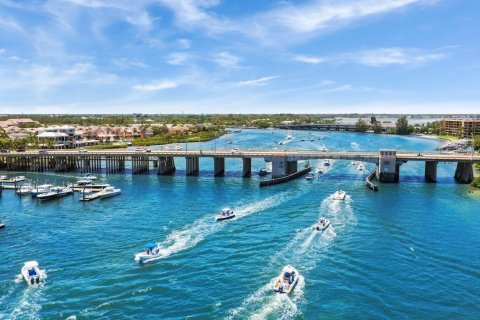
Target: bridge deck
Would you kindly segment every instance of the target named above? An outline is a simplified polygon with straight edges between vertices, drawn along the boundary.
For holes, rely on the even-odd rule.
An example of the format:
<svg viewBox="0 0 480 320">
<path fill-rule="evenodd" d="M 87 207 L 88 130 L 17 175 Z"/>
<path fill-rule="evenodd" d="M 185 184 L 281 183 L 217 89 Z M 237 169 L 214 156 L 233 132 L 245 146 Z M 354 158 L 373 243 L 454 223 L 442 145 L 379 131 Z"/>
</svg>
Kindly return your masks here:
<svg viewBox="0 0 480 320">
<path fill-rule="evenodd" d="M 344 151 L 328 152 L 309 150 L 243 150 L 235 151 L 218 149 L 216 150 L 153 150 L 149 153 L 130 150 L 108 150 L 81 152 L 70 150 L 47 151 L 49 153 L 39 153 L 38 151 L 16 152 L 6 153 L 0 154 L 0 157 L 30 157 L 34 156 L 59 157 L 71 156 L 78 157 L 82 157 L 95 156 L 104 158 L 116 156 L 129 158 L 142 156 L 151 158 L 166 157 L 212 157 L 235 158 L 258 158 L 287 157 L 292 160 L 338 159 L 371 162 L 378 162 L 378 152 L 374 151 Z M 403 151 L 397 151 L 397 161 L 427 161 L 450 162 L 480 162 L 480 154 L 474 154 L 433 153 L 423 153 Z"/>
</svg>

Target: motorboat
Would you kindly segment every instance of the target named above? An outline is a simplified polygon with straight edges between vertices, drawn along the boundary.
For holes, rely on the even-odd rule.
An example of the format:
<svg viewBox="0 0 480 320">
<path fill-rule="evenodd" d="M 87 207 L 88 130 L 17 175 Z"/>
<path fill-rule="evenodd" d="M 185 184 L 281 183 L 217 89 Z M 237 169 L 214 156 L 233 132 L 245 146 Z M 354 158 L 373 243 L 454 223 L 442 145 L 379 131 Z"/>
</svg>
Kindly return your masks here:
<svg viewBox="0 0 480 320">
<path fill-rule="evenodd" d="M 111 185 L 107 184 L 93 184 L 92 181 L 83 179 L 84 180 L 81 180 L 77 181 L 77 183 L 69 185 L 73 190 L 74 191 L 83 191 L 88 190 L 99 191 L 106 188 L 107 187 Z"/>
<path fill-rule="evenodd" d="M 288 295 L 294 288 L 297 283 L 299 278 L 299 274 L 298 270 L 293 267 L 289 265 L 286 265 L 282 270 L 282 271 L 275 281 L 273 288 L 274 291 L 280 293 L 280 294 L 284 293 Z"/>
<path fill-rule="evenodd" d="M 359 164 L 357 169 L 359 172 L 363 172 L 365 168 L 363 164 Z"/>
<path fill-rule="evenodd" d="M 330 225 L 330 220 L 329 220 L 325 218 L 321 218 L 315 225 L 315 230 L 319 231 L 323 231 L 322 232 L 327 229 Z"/>
<path fill-rule="evenodd" d="M 110 187 L 107 187 L 101 191 L 99 191 L 100 195 L 99 196 L 100 199 L 110 198 L 121 194 L 121 189 L 116 189 L 112 186 L 108 186 Z"/>
<path fill-rule="evenodd" d="M 42 184 L 44 185 L 39 185 L 33 188 L 31 192 L 31 196 L 33 197 L 37 197 L 40 194 L 46 193 L 50 191 L 50 190 L 53 186 L 54 185 L 46 184 Z"/>
<path fill-rule="evenodd" d="M 25 181 L 26 179 L 26 177 L 24 176 L 17 176 L 12 179 L 16 182 Z"/>
<path fill-rule="evenodd" d="M 291 132 L 288 132 L 287 136 L 286 137 L 287 140 L 289 140 L 293 139 L 293 134 L 292 136 Z"/>
<path fill-rule="evenodd" d="M 334 193 L 334 200 L 344 200 L 346 196 L 346 192 L 342 190 L 339 190 Z"/>
<path fill-rule="evenodd" d="M 216 217 L 216 221 L 221 221 L 231 219 L 235 217 L 235 214 L 231 209 L 227 208 L 223 208 L 221 213 L 219 213 Z"/>
<path fill-rule="evenodd" d="M 259 171 L 259 176 L 266 176 L 268 174 L 266 168 L 262 169 Z"/>
<path fill-rule="evenodd" d="M 8 180 L 8 176 L 4 175 L 0 175 L 0 180 Z"/>
<path fill-rule="evenodd" d="M 329 159 L 325 159 L 323 165 L 326 166 L 330 166 L 330 160 Z"/>
<path fill-rule="evenodd" d="M 327 152 L 328 150 L 325 146 L 321 146 L 319 150 L 319 151 L 323 152 Z"/>
<path fill-rule="evenodd" d="M 73 190 L 72 188 L 67 186 L 68 187 L 55 187 L 51 188 L 49 192 L 41 194 L 38 195 L 37 198 L 42 201 L 56 199 L 69 195 L 73 194 Z"/>
<path fill-rule="evenodd" d="M 135 261 L 139 263 L 145 263 L 150 261 L 154 259 L 162 257 L 164 255 L 162 251 L 160 249 L 159 245 L 155 243 L 148 243 L 144 245 L 145 251 L 136 254 L 135 257 Z"/>
<path fill-rule="evenodd" d="M 355 161 L 351 161 L 351 163 L 354 167 L 356 164 L 356 162 Z"/>
<path fill-rule="evenodd" d="M 305 178 L 306 180 L 311 181 L 315 178 L 315 174 L 313 173 L 309 173 Z"/>
<path fill-rule="evenodd" d="M 97 177 L 89 173 L 88 172 L 85 176 L 84 175 L 82 180 L 90 180 L 88 181 L 96 180 L 97 178 Z"/>
<path fill-rule="evenodd" d="M 176 144 L 174 148 L 174 150 L 182 150 L 182 147 L 180 145 Z"/>
<path fill-rule="evenodd" d="M 23 267 L 22 268 L 21 273 L 24 279 L 27 283 L 29 285 L 37 284 L 44 281 L 47 278 L 45 270 L 41 270 L 37 261 L 27 261 L 29 262 L 25 262 Z"/>
<path fill-rule="evenodd" d="M 283 141 L 281 141 L 277 143 L 279 144 L 277 145 L 283 145 Z"/>
<path fill-rule="evenodd" d="M 0 229 L 5 228 L 6 225 L 0 222 Z"/>
<path fill-rule="evenodd" d="M 18 193 L 16 194 L 23 195 L 30 194 L 32 192 L 33 188 L 32 184 L 29 182 L 28 182 L 19 187 L 16 192 Z"/>
</svg>

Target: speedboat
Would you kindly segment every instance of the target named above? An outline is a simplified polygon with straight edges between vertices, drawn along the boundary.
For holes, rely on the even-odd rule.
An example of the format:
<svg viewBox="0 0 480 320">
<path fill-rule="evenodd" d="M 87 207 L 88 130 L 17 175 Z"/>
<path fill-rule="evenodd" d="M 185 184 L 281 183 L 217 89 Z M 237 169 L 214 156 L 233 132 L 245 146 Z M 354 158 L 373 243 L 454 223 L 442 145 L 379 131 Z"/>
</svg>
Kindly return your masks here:
<svg viewBox="0 0 480 320">
<path fill-rule="evenodd" d="M 83 180 L 96 180 L 97 178 L 97 177 L 89 173 L 87 173 L 84 177 L 83 175 Z"/>
<path fill-rule="evenodd" d="M 327 229 L 330 225 L 330 220 L 323 218 L 322 218 L 316 223 L 315 227 L 315 230 L 319 231 L 323 231 L 322 232 Z"/>
<path fill-rule="evenodd" d="M 216 216 L 216 221 L 221 221 L 231 219 L 235 217 L 235 213 L 230 209 L 228 208 L 224 208 L 221 213 Z"/>
<path fill-rule="evenodd" d="M 277 145 L 283 145 L 283 141 L 281 141 L 277 143 L 279 144 Z"/>
<path fill-rule="evenodd" d="M 6 225 L 0 222 L 0 229 L 4 228 Z"/>
<path fill-rule="evenodd" d="M 355 161 L 351 161 L 351 163 L 354 167 L 356 165 Z"/>
<path fill-rule="evenodd" d="M 280 293 L 284 293 L 288 295 L 294 288 L 298 281 L 299 275 L 298 271 L 293 267 L 289 265 L 286 265 L 282 270 L 282 271 L 275 282 L 273 288 L 274 291 Z"/>
<path fill-rule="evenodd" d="M 346 192 L 342 190 L 339 190 L 334 193 L 334 200 L 344 200 L 346 196 Z"/>
<path fill-rule="evenodd" d="M 286 137 L 287 140 L 291 140 L 293 137 L 291 133 L 288 133 Z"/>
<path fill-rule="evenodd" d="M 50 191 L 50 190 L 53 186 L 54 185 L 46 184 L 42 184 L 44 185 L 39 185 L 33 188 L 31 192 L 31 196 L 34 197 L 38 196 L 40 194 L 46 193 Z"/>
<path fill-rule="evenodd" d="M 108 186 L 110 187 L 107 187 L 101 191 L 100 192 L 99 198 L 101 199 L 113 197 L 118 195 L 121 194 L 121 189 L 116 189 L 112 186 Z"/>
<path fill-rule="evenodd" d="M 73 194 L 73 189 L 70 187 L 52 187 L 49 192 L 41 194 L 38 195 L 37 198 L 42 201 L 50 200 L 55 199 L 69 195 Z"/>
<path fill-rule="evenodd" d="M 363 164 L 359 164 L 357 169 L 359 172 L 363 172 L 365 167 L 364 166 Z"/>
<path fill-rule="evenodd" d="M 304 178 L 309 181 L 310 181 L 314 179 L 315 178 L 315 174 L 314 173 L 310 173 Z"/>
<path fill-rule="evenodd" d="M 323 165 L 326 166 L 330 166 L 330 160 L 329 159 L 325 159 Z"/>
<path fill-rule="evenodd" d="M 163 254 L 160 250 L 160 248 L 158 244 L 154 243 L 148 243 L 143 246 L 146 250 L 142 252 L 135 255 L 135 261 L 139 263 L 145 263 L 157 258 L 159 258 L 163 256 Z"/>
<path fill-rule="evenodd" d="M 33 285 L 33 284 L 42 282 L 47 278 L 45 270 L 40 269 L 37 261 L 27 261 L 29 262 L 25 262 L 23 267 L 22 268 L 21 273 L 28 285 Z"/>
<path fill-rule="evenodd" d="M 267 171 L 265 167 L 263 170 L 262 168 L 259 172 L 259 176 L 266 176 L 267 175 Z"/>
<path fill-rule="evenodd" d="M 22 195 L 28 194 L 32 192 L 33 188 L 33 187 L 30 182 L 28 182 L 24 184 L 18 189 L 16 190 L 17 194 Z"/>
</svg>

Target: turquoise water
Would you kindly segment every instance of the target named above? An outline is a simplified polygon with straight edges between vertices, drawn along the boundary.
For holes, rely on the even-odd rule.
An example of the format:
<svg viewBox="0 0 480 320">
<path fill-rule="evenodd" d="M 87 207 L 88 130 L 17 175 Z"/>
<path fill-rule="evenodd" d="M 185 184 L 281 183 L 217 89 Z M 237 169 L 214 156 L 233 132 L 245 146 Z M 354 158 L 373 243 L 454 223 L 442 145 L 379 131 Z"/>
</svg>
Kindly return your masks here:
<svg viewBox="0 0 480 320">
<path fill-rule="evenodd" d="M 373 164 L 366 164 L 367 170 L 362 175 L 347 161 L 334 161 L 326 173 L 312 182 L 300 179 L 285 184 L 259 189 L 257 176 L 247 179 L 241 179 L 241 160 L 226 160 L 226 178 L 213 178 L 213 162 L 206 159 L 200 159 L 201 176 L 184 177 L 184 160 L 178 157 L 176 176 L 139 175 L 101 175 L 101 180 L 121 188 L 123 192 L 120 197 L 87 203 L 79 202 L 79 195 L 45 203 L 26 197 L 20 198 L 11 191 L 4 191 L 0 201 L 0 219 L 8 226 L 0 231 L 0 319 L 373 319 L 434 319 L 446 318 L 471 319 L 480 317 L 480 199 L 468 193 L 467 187 L 453 182 L 454 165 L 439 164 L 439 184 L 424 184 L 422 163 L 402 164 L 400 184 L 380 184 L 380 192 L 374 193 L 364 186 L 365 174 L 373 169 Z M 422 138 L 336 132 L 314 132 L 315 141 L 299 141 L 310 138 L 309 132 L 294 132 L 295 139 L 280 147 L 291 149 L 318 149 L 323 145 L 332 150 L 376 150 L 381 147 L 403 150 L 433 151 L 440 141 Z M 285 131 L 244 130 L 201 145 L 201 148 L 272 148 L 287 135 Z M 271 289 L 272 282 L 285 264 L 293 264 L 301 274 L 300 281 L 290 296 L 274 294 Z M 36 260 L 47 270 L 48 278 L 44 285 L 30 288 L 16 278 L 26 260 Z M 164 258 L 142 266 L 134 262 L 134 254 L 143 250 L 143 244 L 150 241 L 159 242 L 170 254 Z M 26 174 L 36 180 L 60 183 L 75 180 L 76 174 Z M 237 213 L 237 218 L 223 223 L 214 222 L 214 213 L 228 205 Z M 331 220 L 332 224 L 322 235 L 312 232 L 314 223 L 322 216 Z M 347 190 L 346 201 L 333 201 L 330 196 L 338 189 Z M 263 166 L 262 161 L 254 160 L 253 166 L 255 173 Z M 199 148 L 200 144 L 189 144 L 188 148 Z"/>
</svg>

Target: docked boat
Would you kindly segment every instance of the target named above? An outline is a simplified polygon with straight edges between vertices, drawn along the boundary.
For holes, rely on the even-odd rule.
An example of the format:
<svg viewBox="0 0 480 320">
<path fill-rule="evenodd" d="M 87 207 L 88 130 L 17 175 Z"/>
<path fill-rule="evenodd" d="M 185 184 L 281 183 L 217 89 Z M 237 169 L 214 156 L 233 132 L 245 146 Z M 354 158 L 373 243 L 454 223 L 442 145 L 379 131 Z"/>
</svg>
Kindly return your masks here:
<svg viewBox="0 0 480 320">
<path fill-rule="evenodd" d="M 100 199 L 110 198 L 121 194 L 121 189 L 116 189 L 112 186 L 109 186 L 104 189 L 98 192 L 100 193 L 99 196 Z"/>
<path fill-rule="evenodd" d="M 268 174 L 266 168 L 262 169 L 259 171 L 259 176 L 266 176 Z"/>
<path fill-rule="evenodd" d="M 28 182 L 19 187 L 16 192 L 18 193 L 16 194 L 23 195 L 30 194 L 32 192 L 33 188 L 32 184 L 29 182 Z"/>
<path fill-rule="evenodd" d="M 299 274 L 298 270 L 293 267 L 289 265 L 286 265 L 282 270 L 282 271 L 275 282 L 273 288 L 274 291 L 280 293 L 284 293 L 288 295 L 294 288 L 297 283 L 299 278 Z"/>
<path fill-rule="evenodd" d="M 317 223 L 315 226 L 315 230 L 319 231 L 323 231 L 322 232 L 327 229 L 330 225 L 330 220 L 323 218 L 321 218 Z"/>
<path fill-rule="evenodd" d="M 22 268 L 21 273 L 24 279 L 27 283 L 29 285 L 37 284 L 44 281 L 47 278 L 45 270 L 41 270 L 37 261 L 27 261 L 29 262 L 25 262 L 23 267 Z"/>
<path fill-rule="evenodd" d="M 88 181 L 96 180 L 97 178 L 97 177 L 89 173 L 87 173 L 84 177 L 83 175 L 83 180 L 90 180 Z"/>
<path fill-rule="evenodd" d="M 107 187 L 111 185 L 107 184 L 96 184 L 92 183 L 92 181 L 84 179 L 77 181 L 77 183 L 69 185 L 73 190 L 74 191 L 81 191 L 88 190 L 99 191 L 106 188 Z"/>
<path fill-rule="evenodd" d="M 230 209 L 228 208 L 224 208 L 221 213 L 216 216 L 216 221 L 221 221 L 231 219 L 235 217 L 235 213 Z"/>
<path fill-rule="evenodd" d="M 305 178 L 306 180 L 311 181 L 315 178 L 315 174 L 311 172 L 307 174 Z"/>
<path fill-rule="evenodd" d="M 73 194 L 73 189 L 70 187 L 52 187 L 49 192 L 42 194 L 40 194 L 36 197 L 40 200 L 43 201 L 61 198 L 62 197 Z"/>
<path fill-rule="evenodd" d="M 342 190 L 339 190 L 334 193 L 334 200 L 344 200 L 346 196 L 346 192 Z"/>
<path fill-rule="evenodd" d="M 33 197 L 37 197 L 39 194 L 43 194 L 49 192 L 53 185 L 47 184 L 42 184 L 44 185 L 39 185 L 33 188 L 31 192 L 31 196 Z"/>
<path fill-rule="evenodd" d="M 155 243 L 148 243 L 144 245 L 145 251 L 136 254 L 135 257 L 135 261 L 139 263 L 145 263 L 150 261 L 154 259 L 162 257 L 164 255 L 162 251 L 160 249 L 159 245 Z"/>
</svg>

